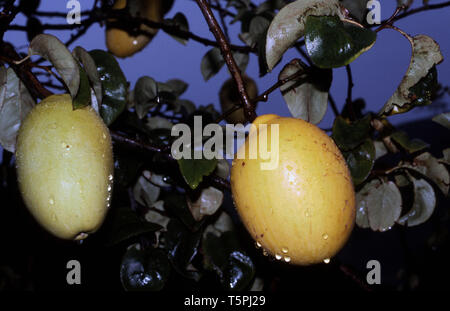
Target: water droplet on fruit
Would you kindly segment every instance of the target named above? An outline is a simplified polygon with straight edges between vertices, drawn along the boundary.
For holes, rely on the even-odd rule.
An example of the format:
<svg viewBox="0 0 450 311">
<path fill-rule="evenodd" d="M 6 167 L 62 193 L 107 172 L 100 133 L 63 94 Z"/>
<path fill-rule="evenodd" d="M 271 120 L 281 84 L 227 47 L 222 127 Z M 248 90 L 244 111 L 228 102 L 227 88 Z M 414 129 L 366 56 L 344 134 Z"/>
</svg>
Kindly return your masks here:
<svg viewBox="0 0 450 311">
<path fill-rule="evenodd" d="M 113 176 L 111 173 L 108 177 L 108 180 L 111 181 L 113 180 Z"/>
<path fill-rule="evenodd" d="M 322 238 L 325 240 L 327 240 L 329 236 L 328 237 L 328 233 L 327 235 L 326 233 L 322 235 Z"/>
<path fill-rule="evenodd" d="M 268 252 L 265 250 L 263 250 L 263 254 L 264 256 L 268 256 Z"/>
<path fill-rule="evenodd" d="M 288 249 L 285 247 L 283 247 L 281 251 L 283 252 L 281 253 L 287 254 L 288 253 Z"/>
<path fill-rule="evenodd" d="M 258 249 L 262 247 L 261 246 L 260 242 L 256 241 L 255 243 L 255 247 Z"/>
<path fill-rule="evenodd" d="M 327 258 L 322 261 L 326 264 L 330 263 L 330 258 Z"/>
<path fill-rule="evenodd" d="M 109 184 L 107 190 L 109 192 L 111 192 L 112 188 L 111 184 L 110 186 Z"/>
<path fill-rule="evenodd" d="M 310 210 L 308 209 L 306 209 L 305 213 L 304 211 L 305 217 L 310 217 L 311 215 Z"/>
<path fill-rule="evenodd" d="M 283 257 L 279 254 L 276 254 L 275 257 L 276 260 L 281 260 L 282 258 Z"/>
<path fill-rule="evenodd" d="M 103 139 L 106 139 L 106 135 L 103 133 L 102 137 L 103 135 Z"/>
<path fill-rule="evenodd" d="M 288 256 L 285 256 L 284 259 L 285 262 L 289 263 L 291 260 L 292 259 Z"/>
<path fill-rule="evenodd" d="M 55 202 L 54 201 L 53 197 L 50 197 L 49 202 L 50 205 L 54 205 Z"/>
</svg>

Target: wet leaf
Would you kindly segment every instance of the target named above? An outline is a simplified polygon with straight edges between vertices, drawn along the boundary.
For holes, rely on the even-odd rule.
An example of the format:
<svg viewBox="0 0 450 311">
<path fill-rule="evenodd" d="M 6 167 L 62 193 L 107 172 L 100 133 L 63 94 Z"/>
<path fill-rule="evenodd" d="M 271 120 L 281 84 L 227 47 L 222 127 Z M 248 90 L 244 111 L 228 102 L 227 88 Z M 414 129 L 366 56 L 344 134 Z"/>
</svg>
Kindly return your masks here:
<svg viewBox="0 0 450 311">
<path fill-rule="evenodd" d="M 412 54 L 410 64 L 405 75 L 396 91 L 383 107 L 379 114 L 382 115 L 392 115 L 405 112 L 410 110 L 417 105 L 425 105 L 431 103 L 431 96 L 436 87 L 437 81 L 437 72 L 435 66 L 444 60 L 441 53 L 439 45 L 431 38 L 425 35 L 418 35 L 409 39 L 412 47 Z"/>
<path fill-rule="evenodd" d="M 405 164 L 403 167 L 407 167 L 425 176 L 435 183 L 437 187 L 441 190 L 444 195 L 447 195 L 449 190 L 450 180 L 449 173 L 444 165 L 440 163 L 437 159 L 430 154 L 431 153 L 426 152 L 416 157 L 413 161 L 412 165 Z"/>
<path fill-rule="evenodd" d="M 178 29 L 188 32 L 189 30 L 189 24 L 187 19 L 183 13 L 179 12 L 175 14 L 175 16 L 171 19 L 166 19 L 165 22 L 166 23 L 170 25 L 173 25 L 178 27 Z M 189 39 L 188 37 L 184 37 L 179 35 L 174 35 L 169 33 L 169 35 L 177 41 L 184 45 L 186 45 Z"/>
<path fill-rule="evenodd" d="M 305 47 L 310 57 L 314 64 L 321 68 L 335 68 L 345 66 L 352 62 L 364 52 L 370 49 L 376 41 L 376 33 L 368 29 L 362 28 L 350 23 L 343 23 L 338 16 L 310 16 L 306 19 L 305 30 Z"/>
<path fill-rule="evenodd" d="M 103 99 L 100 108 L 100 114 L 106 124 L 108 125 L 112 124 L 123 111 L 126 106 L 128 83 L 116 59 L 108 52 L 101 50 L 93 50 L 88 52 L 95 62 L 102 86 L 103 94 Z"/>
<path fill-rule="evenodd" d="M 423 179 L 416 179 L 410 176 L 412 180 L 414 187 L 414 202 L 412 207 L 410 211 L 399 219 L 398 223 L 412 227 L 413 226 L 419 225 L 427 221 L 431 216 L 434 210 L 436 202 L 436 199 L 434 191 L 432 187 L 428 182 Z"/>
<path fill-rule="evenodd" d="M 195 220 L 198 221 L 202 220 L 204 216 L 214 215 L 219 208 L 222 204 L 224 195 L 221 191 L 213 187 L 209 187 L 202 190 L 199 197 L 196 201 L 192 201 L 189 197 L 187 200 L 187 204 Z"/>
<path fill-rule="evenodd" d="M 436 116 L 432 119 L 435 122 L 447 128 L 448 129 L 450 129 L 450 112 L 445 112 L 447 113 L 443 113 Z"/>
<path fill-rule="evenodd" d="M 371 128 L 371 115 L 366 115 L 365 117 L 352 123 L 348 123 L 346 120 L 339 116 L 335 120 L 333 126 L 332 133 L 332 137 L 336 143 L 340 150 L 346 151 L 351 150 L 362 144 L 369 137 Z"/>
<path fill-rule="evenodd" d="M 175 95 L 177 98 L 183 94 L 187 89 L 189 85 L 185 82 L 181 80 L 177 79 L 172 79 L 170 80 L 169 80 L 165 83 Z"/>
<path fill-rule="evenodd" d="M 202 158 L 203 159 L 183 159 L 177 160 L 179 165 L 180 170 L 187 184 L 193 189 L 197 188 L 200 183 L 203 179 L 203 176 L 208 176 L 213 172 L 216 167 L 217 163 L 217 159 L 212 159 L 210 160 Z"/>
<path fill-rule="evenodd" d="M 203 238 L 202 247 L 204 254 L 204 262 L 205 268 L 215 272 L 218 276 L 221 283 L 224 289 L 238 291 L 243 290 L 249 286 L 254 277 L 255 272 L 255 268 L 251 259 L 240 246 L 238 237 L 233 231 L 227 231 L 218 236 L 210 232 L 206 232 Z"/>
<path fill-rule="evenodd" d="M 367 6 L 368 0 L 340 0 L 341 4 L 348 10 L 351 15 L 361 22 L 365 20 L 366 15 L 365 14 L 367 10 Z"/>
<path fill-rule="evenodd" d="M 363 228 L 370 228 L 375 231 L 386 231 L 390 229 L 400 217 L 402 208 L 402 199 L 400 191 L 392 181 L 382 182 L 379 180 L 372 180 L 365 185 L 356 195 L 357 208 L 356 221 L 357 225 Z"/>
<path fill-rule="evenodd" d="M 429 146 L 428 144 L 419 139 L 410 139 L 405 131 L 397 131 L 397 132 L 392 133 L 391 138 L 396 142 L 409 153 L 414 153 L 421 150 L 428 148 Z"/>
<path fill-rule="evenodd" d="M 38 55 L 44 58 L 50 62 L 61 77 L 68 89 L 73 99 L 78 92 L 80 83 L 79 65 L 68 49 L 59 39 L 54 36 L 46 34 L 41 34 L 37 36 L 30 42 L 28 54 L 31 55 Z"/>
<path fill-rule="evenodd" d="M 367 139 L 365 142 L 358 147 L 350 151 L 344 151 L 343 155 L 346 161 L 350 171 L 354 185 L 358 185 L 366 179 L 370 173 L 373 167 L 375 160 L 375 148 L 373 143 L 371 139 Z"/>
<path fill-rule="evenodd" d="M 164 209 L 170 213 L 171 215 L 175 216 L 182 221 L 184 225 L 192 231 L 197 231 L 203 222 L 197 222 L 193 217 L 187 205 L 186 199 L 184 194 L 172 193 L 164 198 Z"/>
<path fill-rule="evenodd" d="M 146 249 L 142 249 L 136 245 L 132 245 L 126 252 L 122 260 L 120 272 L 120 276 L 123 288 L 127 291 L 159 291 L 164 287 L 169 278 L 170 272 L 170 264 L 165 253 L 161 250 L 152 248 Z"/>
<path fill-rule="evenodd" d="M 20 80 L 15 73 L 12 68 L 4 69 L 6 68 L 0 65 L 0 144 L 5 150 L 15 153 L 16 139 L 21 124 L 30 110 L 34 107 L 35 103 L 24 84 Z"/>
<path fill-rule="evenodd" d="M 134 93 L 135 107 L 137 115 L 141 119 L 146 116 L 150 108 L 154 107 L 157 103 L 158 88 L 155 80 L 147 76 L 145 76 L 138 79 L 135 86 Z"/>
<path fill-rule="evenodd" d="M 309 15 L 322 16 L 336 16 L 343 17 L 340 11 L 339 1 L 335 0 L 297 0 L 287 5 L 280 10 L 271 23 L 267 32 L 265 51 L 266 59 L 269 70 L 272 70 L 274 66 L 278 63 L 285 51 L 289 48 L 299 39 L 304 35 L 306 19 Z"/>
<path fill-rule="evenodd" d="M 201 63 L 201 72 L 203 77 L 205 81 L 207 81 L 212 77 L 218 73 L 225 63 L 220 51 L 218 48 L 214 48 L 210 50 L 203 56 Z"/>
<path fill-rule="evenodd" d="M 160 193 L 160 189 L 159 187 L 154 185 L 145 178 L 142 175 L 138 180 L 133 189 L 134 196 L 136 201 L 142 205 L 145 206 L 150 207 L 152 206 L 154 202 L 156 202 L 158 198 Z"/>
<path fill-rule="evenodd" d="M 157 231 L 162 228 L 160 225 L 141 220 L 130 208 L 126 207 L 114 209 L 110 212 L 110 221 L 108 230 L 109 239 L 107 245 L 112 246 L 132 238 L 143 234 Z"/>
<path fill-rule="evenodd" d="M 191 263 L 198 252 L 202 232 L 199 230 L 195 232 L 190 232 L 182 223 L 175 219 L 172 219 L 169 223 L 165 237 L 169 260 L 177 271 L 184 276 L 198 281 L 201 275 L 197 271 L 188 270 L 188 267 Z"/>
<path fill-rule="evenodd" d="M 279 88 L 286 102 L 291 113 L 294 118 L 300 118 L 313 124 L 317 124 L 324 118 L 328 104 L 328 92 L 331 84 L 332 76 L 332 71 L 319 69 L 314 72 L 306 73 L 303 65 L 300 60 L 295 59 L 284 67 L 279 76 L 279 80 L 283 80 L 298 72 L 304 73 L 297 78 L 286 83 Z"/>
<path fill-rule="evenodd" d="M 98 105 L 101 105 L 102 101 L 102 85 L 99 74 L 97 70 L 97 67 L 93 59 L 90 55 L 83 47 L 77 46 L 72 52 L 72 54 L 82 65 L 86 73 L 90 83 L 94 91 L 97 101 Z"/>
</svg>

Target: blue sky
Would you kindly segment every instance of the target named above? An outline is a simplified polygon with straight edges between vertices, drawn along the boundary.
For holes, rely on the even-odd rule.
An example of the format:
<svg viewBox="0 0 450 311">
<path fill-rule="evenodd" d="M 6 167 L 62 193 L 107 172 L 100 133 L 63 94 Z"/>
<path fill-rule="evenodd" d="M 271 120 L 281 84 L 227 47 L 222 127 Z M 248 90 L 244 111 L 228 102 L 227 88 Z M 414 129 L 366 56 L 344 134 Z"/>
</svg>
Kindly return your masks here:
<svg viewBox="0 0 450 311">
<path fill-rule="evenodd" d="M 160 30 L 154 40 L 141 52 L 130 58 L 118 60 L 127 78 L 133 87 L 139 77 L 149 75 L 159 82 L 174 78 L 184 79 L 190 85 L 184 97 L 193 101 L 198 105 L 206 105 L 212 103 L 219 107 L 218 92 L 222 84 L 230 76 L 225 66 L 218 75 L 206 82 L 202 79 L 200 68 L 200 63 L 203 56 L 210 48 L 193 41 L 184 46 Z M 372 49 L 357 59 L 352 65 L 355 86 L 353 98 L 365 97 L 369 111 L 378 111 L 395 90 L 407 69 L 411 53 L 408 41 L 395 31 L 387 29 L 380 32 L 376 43 Z M 399 21 L 394 24 L 411 35 L 427 34 L 439 43 L 445 60 L 438 68 L 439 81 L 444 85 L 450 85 L 450 73 L 449 68 L 450 44 L 448 31 L 450 27 L 450 6 L 443 9 L 419 13 Z M 167 15 L 168 19 L 180 11 L 188 17 L 191 32 L 204 37 L 213 38 L 195 2 L 191 0 L 176 0 L 174 7 Z M 261 93 L 275 82 L 284 63 L 299 56 L 294 50 L 285 54 L 281 63 L 269 74 L 262 78 L 258 77 L 257 57 L 252 54 L 247 74 L 255 78 Z M 435 108 L 418 108 L 405 115 L 394 116 L 389 119 L 395 124 L 406 121 L 428 118 L 449 109 L 448 96 L 440 103 L 434 103 Z M 71 48 L 80 45 L 87 49 L 105 49 L 104 29 L 97 24 L 90 28 L 86 35 L 77 41 Z M 331 92 L 339 107 L 343 106 L 346 97 L 347 83 L 345 68 L 334 69 L 334 76 Z M 257 114 L 274 113 L 288 117 L 289 112 L 279 92 L 275 91 L 267 103 L 259 103 Z M 25 34 L 21 32 L 8 32 L 4 37 L 25 52 L 28 44 Z M 42 0 L 39 10 L 67 12 L 66 5 L 67 1 Z M 382 19 L 389 17 L 395 9 L 397 1 L 393 0 L 381 0 Z M 236 24 L 229 29 L 232 43 L 242 44 L 237 36 L 240 26 Z M 320 126 L 324 128 L 330 127 L 334 118 L 330 108 Z M 63 41 L 69 39 L 70 31 L 46 31 L 57 36 Z M 92 5 L 92 0 L 80 0 L 82 10 L 88 10 Z M 26 19 L 20 14 L 13 23 L 25 25 Z M 59 18 L 52 18 L 45 21 L 53 23 L 62 23 L 66 20 Z M 423 1 L 415 0 L 414 7 L 421 6 Z M 430 4 L 442 2 L 431 0 Z M 263 1 L 253 1 L 258 4 Z"/>
</svg>

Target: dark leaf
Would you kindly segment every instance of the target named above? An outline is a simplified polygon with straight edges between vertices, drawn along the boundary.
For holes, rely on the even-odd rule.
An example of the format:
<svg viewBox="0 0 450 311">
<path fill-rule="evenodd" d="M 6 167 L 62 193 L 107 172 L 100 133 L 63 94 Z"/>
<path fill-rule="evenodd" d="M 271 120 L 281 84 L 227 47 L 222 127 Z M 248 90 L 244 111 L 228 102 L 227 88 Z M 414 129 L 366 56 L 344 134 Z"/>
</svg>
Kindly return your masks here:
<svg viewBox="0 0 450 311">
<path fill-rule="evenodd" d="M 206 53 L 202 59 L 201 64 L 201 72 L 205 81 L 207 81 L 212 77 L 218 73 L 225 63 L 220 51 L 218 48 L 213 48 Z"/>
<path fill-rule="evenodd" d="M 79 109 L 85 107 L 89 105 L 91 100 L 91 90 L 89 82 L 89 79 L 84 69 L 80 66 L 79 65 L 80 81 L 79 89 L 72 103 L 73 107 L 74 110 Z"/>
<path fill-rule="evenodd" d="M 410 139 L 407 134 L 406 132 L 400 131 L 399 131 L 392 133 L 391 138 L 409 153 L 414 153 L 421 150 L 428 148 L 429 146 L 428 144 L 419 139 Z"/>
<path fill-rule="evenodd" d="M 120 271 L 120 276 L 123 288 L 127 291 L 159 291 L 165 286 L 170 274 L 170 264 L 165 253 L 159 249 L 141 249 L 137 245 L 133 245 L 126 252 L 122 260 Z"/>
<path fill-rule="evenodd" d="M 135 107 L 137 115 L 141 119 L 146 116 L 150 108 L 154 107 L 157 103 L 158 88 L 157 84 L 154 79 L 147 76 L 145 76 L 138 79 L 135 86 L 134 93 Z"/>
<path fill-rule="evenodd" d="M 26 27 L 27 29 L 27 38 L 30 42 L 38 35 L 42 34 L 44 30 L 44 28 L 41 23 L 38 19 L 33 17 L 29 17 L 27 21 Z"/>
<path fill-rule="evenodd" d="M 338 116 L 335 120 L 333 125 L 332 136 L 337 145 L 341 150 L 346 151 L 351 150 L 362 144 L 365 140 L 369 137 L 371 128 L 371 116 L 367 115 L 362 119 L 356 121 L 352 123 L 348 123 L 344 118 Z"/>
<path fill-rule="evenodd" d="M 179 167 L 182 174 L 187 184 L 193 189 L 197 188 L 200 183 L 203 179 L 203 176 L 207 176 L 213 172 L 217 164 L 217 159 L 212 159 L 210 160 L 202 158 L 203 159 L 185 159 L 181 158 L 183 159 L 178 160 Z"/>
<path fill-rule="evenodd" d="M 77 46 L 72 52 L 72 54 L 82 65 L 89 79 L 90 84 L 94 91 L 98 104 L 101 105 L 102 101 L 102 85 L 99 74 L 97 70 L 97 67 L 93 59 L 90 55 L 83 47 Z"/>
<path fill-rule="evenodd" d="M 450 129 L 450 112 L 445 112 L 447 113 L 443 113 L 436 116 L 432 119 L 435 122 L 447 128 L 448 129 Z"/>
<path fill-rule="evenodd" d="M 116 59 L 108 52 L 101 50 L 93 50 L 89 52 L 94 60 L 102 83 L 103 95 L 103 99 L 100 108 L 100 114 L 106 124 L 109 125 L 113 123 L 126 107 L 126 103 L 128 83 Z"/>
<path fill-rule="evenodd" d="M 367 7 L 368 0 L 340 0 L 340 1 L 344 7 L 348 10 L 351 15 L 361 22 L 365 19 L 366 15 Z"/>
<path fill-rule="evenodd" d="M 172 19 L 168 19 L 164 21 L 171 25 L 177 26 L 180 30 L 183 30 L 187 32 L 189 31 L 189 24 L 187 19 L 183 13 L 178 12 Z M 188 41 L 188 37 L 183 37 L 178 35 L 168 34 L 171 36 L 177 41 L 184 45 L 186 45 Z"/>
<path fill-rule="evenodd" d="M 368 29 L 362 28 L 349 23 L 343 23 L 338 16 L 307 16 L 305 27 L 305 41 L 306 49 L 314 64 L 321 68 L 335 68 L 344 66 L 352 62 L 364 52 L 371 48 L 376 39 L 376 33 Z"/>
<path fill-rule="evenodd" d="M 372 140 L 368 138 L 365 142 L 358 147 L 350 151 L 344 151 L 343 155 L 346 160 L 348 166 L 351 173 L 354 185 L 358 185 L 366 179 L 370 173 L 373 167 L 375 160 L 375 148 Z"/>
</svg>

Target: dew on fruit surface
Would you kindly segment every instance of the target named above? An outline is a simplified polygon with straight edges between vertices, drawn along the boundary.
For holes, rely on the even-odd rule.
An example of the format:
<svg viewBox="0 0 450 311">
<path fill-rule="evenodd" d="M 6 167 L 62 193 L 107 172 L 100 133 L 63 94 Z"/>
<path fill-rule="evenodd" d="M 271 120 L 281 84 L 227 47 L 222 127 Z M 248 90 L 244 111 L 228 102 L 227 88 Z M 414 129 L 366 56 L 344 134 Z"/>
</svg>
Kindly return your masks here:
<svg viewBox="0 0 450 311">
<path fill-rule="evenodd" d="M 275 254 L 275 259 L 277 260 L 281 260 L 282 258 L 283 257 L 279 254 Z"/>
<path fill-rule="evenodd" d="M 306 209 L 304 213 L 305 217 L 311 217 L 311 214 L 309 209 Z"/>
<path fill-rule="evenodd" d="M 283 254 L 287 254 L 289 250 L 287 249 L 289 248 L 283 247 L 281 251 L 282 251 Z"/>
<path fill-rule="evenodd" d="M 109 184 L 107 190 L 109 192 L 111 192 L 112 188 L 111 184 L 110 186 Z"/>
<path fill-rule="evenodd" d="M 50 205 L 54 205 L 55 201 L 54 203 L 54 198 L 52 197 L 50 197 L 49 202 Z"/>
<path fill-rule="evenodd" d="M 257 241 L 255 242 L 255 246 L 257 249 L 261 248 L 261 243 Z"/>
<path fill-rule="evenodd" d="M 111 181 L 113 180 L 113 176 L 111 173 L 108 177 L 108 180 Z"/>
<path fill-rule="evenodd" d="M 324 233 L 322 236 L 323 239 L 326 240 L 329 238 L 328 234 Z"/>
<path fill-rule="evenodd" d="M 106 138 L 106 134 L 105 136 L 104 132 L 102 136 L 105 141 Z"/>
<path fill-rule="evenodd" d="M 286 263 L 289 263 L 291 260 L 292 259 L 288 256 L 286 256 L 283 258 Z"/>
<path fill-rule="evenodd" d="M 264 249 L 263 250 L 263 254 L 264 256 L 268 256 L 268 252 Z"/>
<path fill-rule="evenodd" d="M 326 258 L 322 261 L 326 264 L 329 264 L 330 262 L 330 258 Z"/>
</svg>

